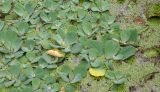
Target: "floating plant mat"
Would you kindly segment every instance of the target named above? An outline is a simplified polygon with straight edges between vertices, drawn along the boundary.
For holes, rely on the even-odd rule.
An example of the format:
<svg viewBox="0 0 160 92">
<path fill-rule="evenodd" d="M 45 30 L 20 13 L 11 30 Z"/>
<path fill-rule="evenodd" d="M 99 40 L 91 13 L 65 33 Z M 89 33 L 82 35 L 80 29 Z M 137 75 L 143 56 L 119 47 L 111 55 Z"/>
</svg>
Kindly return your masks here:
<svg viewBox="0 0 160 92">
<path fill-rule="evenodd" d="M 122 72 L 114 71 L 112 68 L 112 62 L 120 62 L 127 59 L 135 54 L 137 50 L 134 45 L 137 40 L 138 36 L 137 32 L 134 28 L 130 28 L 123 30 L 120 28 L 119 23 L 115 22 L 117 16 L 112 16 L 109 11 L 110 5 L 107 0 L 1 0 L 0 3 L 0 88 L 0 92 L 75 92 L 79 86 L 79 83 L 85 78 L 87 74 L 96 78 L 104 77 L 113 81 L 113 87 L 123 84 L 127 81 L 128 75 Z M 70 61 L 74 62 L 73 57 L 80 59 L 76 62 L 74 67 L 71 67 L 65 63 Z"/>
</svg>

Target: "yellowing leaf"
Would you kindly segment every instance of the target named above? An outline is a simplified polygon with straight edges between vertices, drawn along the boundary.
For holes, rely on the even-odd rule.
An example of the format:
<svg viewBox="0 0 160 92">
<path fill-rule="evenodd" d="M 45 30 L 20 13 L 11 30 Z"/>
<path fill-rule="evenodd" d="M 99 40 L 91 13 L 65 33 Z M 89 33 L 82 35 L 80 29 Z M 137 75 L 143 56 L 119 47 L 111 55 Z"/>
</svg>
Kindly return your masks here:
<svg viewBox="0 0 160 92">
<path fill-rule="evenodd" d="M 105 74 L 105 69 L 101 69 L 91 68 L 89 69 L 89 73 L 93 76 L 98 77 L 106 75 Z"/>
<path fill-rule="evenodd" d="M 65 88 L 63 87 L 62 86 L 59 92 L 65 92 Z"/>
<path fill-rule="evenodd" d="M 49 50 L 48 49 L 47 54 L 57 57 L 64 57 L 64 54 L 57 49 L 51 49 L 53 50 Z"/>
</svg>

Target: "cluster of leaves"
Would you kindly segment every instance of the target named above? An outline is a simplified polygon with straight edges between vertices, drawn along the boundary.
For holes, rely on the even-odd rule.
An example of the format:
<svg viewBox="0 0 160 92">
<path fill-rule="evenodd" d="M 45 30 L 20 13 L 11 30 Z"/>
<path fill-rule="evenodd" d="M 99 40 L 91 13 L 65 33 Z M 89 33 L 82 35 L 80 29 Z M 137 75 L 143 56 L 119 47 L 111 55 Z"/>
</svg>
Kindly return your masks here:
<svg viewBox="0 0 160 92">
<path fill-rule="evenodd" d="M 109 67 L 108 72 L 111 67 L 109 62 L 115 60 L 124 60 L 130 57 L 136 52 L 136 48 L 131 45 L 137 40 L 137 33 L 135 29 L 121 30 L 119 24 L 115 22 L 116 17 L 111 15 L 109 12 L 109 7 L 110 5 L 107 0 L 1 0 L 0 3 L 0 70 L 0 86 L 2 91 L 6 89 L 3 88 L 6 87 L 14 92 L 54 92 L 66 90 L 68 92 L 73 92 L 75 84 L 79 81 L 86 76 L 88 69 L 90 74 L 96 77 L 103 76 L 106 74 L 106 77 L 114 81 L 115 84 L 123 84 L 124 77 L 115 72 L 106 73 L 107 67 Z M 77 67 L 72 69 L 66 65 L 61 66 L 61 64 L 67 60 L 72 55 L 82 58 Z M 67 82 L 64 89 L 59 85 Z M 118 79 L 114 79 L 115 76 L 118 76 Z"/>
</svg>

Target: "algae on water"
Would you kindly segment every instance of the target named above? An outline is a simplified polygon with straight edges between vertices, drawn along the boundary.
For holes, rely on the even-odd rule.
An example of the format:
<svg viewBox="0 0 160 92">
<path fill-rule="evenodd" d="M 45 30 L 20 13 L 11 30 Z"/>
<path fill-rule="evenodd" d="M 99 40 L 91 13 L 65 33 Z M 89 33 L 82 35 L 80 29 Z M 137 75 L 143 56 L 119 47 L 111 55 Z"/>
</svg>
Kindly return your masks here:
<svg viewBox="0 0 160 92">
<path fill-rule="evenodd" d="M 141 34 L 141 38 L 139 42 L 139 45 L 144 49 L 152 48 L 159 47 L 160 45 L 160 26 L 159 28 L 160 24 L 160 18 L 156 17 L 158 18 L 154 18 L 148 19 L 148 21 L 149 29 Z"/>
<path fill-rule="evenodd" d="M 149 17 L 160 16 L 160 3 L 149 3 L 148 6 L 148 10 L 147 17 Z"/>
</svg>

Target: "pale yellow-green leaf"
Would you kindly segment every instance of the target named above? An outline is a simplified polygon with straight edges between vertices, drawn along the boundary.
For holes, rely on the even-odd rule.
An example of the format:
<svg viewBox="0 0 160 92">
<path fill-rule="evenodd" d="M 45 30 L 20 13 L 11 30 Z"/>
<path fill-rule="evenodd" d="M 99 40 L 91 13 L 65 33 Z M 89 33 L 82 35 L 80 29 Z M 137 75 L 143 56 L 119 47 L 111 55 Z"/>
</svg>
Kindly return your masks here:
<svg viewBox="0 0 160 92">
<path fill-rule="evenodd" d="M 90 68 L 89 71 L 90 75 L 97 77 L 104 76 L 105 74 L 105 69 L 100 69 L 94 68 Z"/>
</svg>

